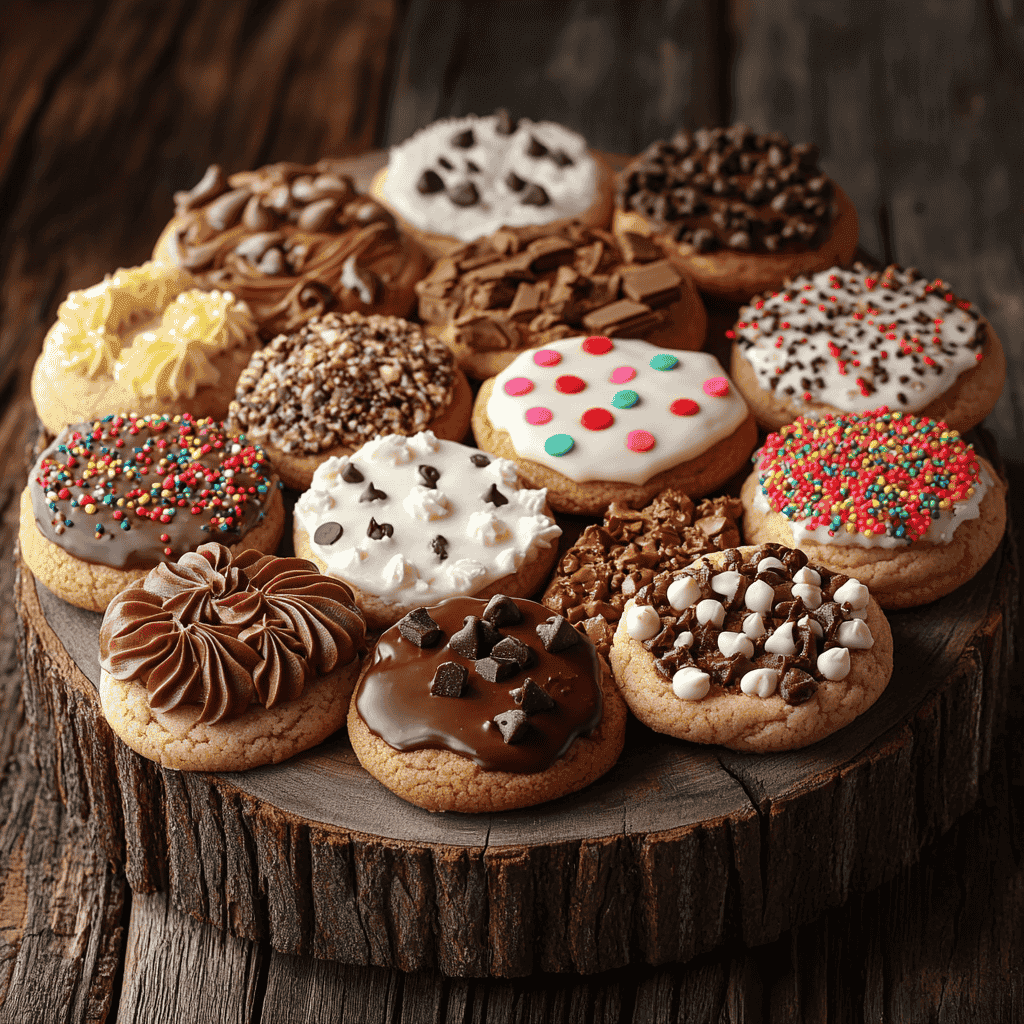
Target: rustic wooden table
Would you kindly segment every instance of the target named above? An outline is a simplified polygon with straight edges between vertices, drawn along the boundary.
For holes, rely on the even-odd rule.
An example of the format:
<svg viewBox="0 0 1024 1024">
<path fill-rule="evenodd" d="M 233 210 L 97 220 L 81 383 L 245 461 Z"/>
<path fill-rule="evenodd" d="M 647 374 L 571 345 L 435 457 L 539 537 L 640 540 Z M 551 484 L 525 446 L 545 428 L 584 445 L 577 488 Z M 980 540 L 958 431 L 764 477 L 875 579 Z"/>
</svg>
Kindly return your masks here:
<svg viewBox="0 0 1024 1024">
<path fill-rule="evenodd" d="M 680 126 L 738 120 L 820 143 L 826 168 L 856 201 L 866 250 L 946 278 L 987 312 L 1007 348 L 1010 381 L 988 425 L 1007 463 L 1017 535 L 1023 518 L 1015 501 L 1024 483 L 1024 137 L 1018 117 L 1024 90 L 1024 15 L 1014 3 L 965 2 L 923 17 L 915 4 L 798 1 L 769 5 L 694 0 L 575 4 L 287 0 L 29 0 L 4 4 L 0 46 L 0 478 L 2 486 L 0 645 L 0 1021 L 591 1021 L 1024 1020 L 1024 854 L 1017 833 L 1024 816 L 1024 710 L 1013 703 L 976 808 L 893 881 L 760 948 L 723 948 L 684 965 L 626 969 L 591 977 L 542 975 L 519 981 L 458 980 L 286 956 L 191 920 L 157 896 L 135 896 L 44 788 L 29 751 L 11 601 L 18 495 L 26 475 L 25 444 L 34 427 L 27 373 L 65 292 L 144 259 L 169 213 L 174 189 L 191 186 L 211 160 L 235 170 L 274 160 L 354 154 L 401 138 L 439 115 L 505 107 L 575 126 L 599 149 L 631 153 Z"/>
</svg>

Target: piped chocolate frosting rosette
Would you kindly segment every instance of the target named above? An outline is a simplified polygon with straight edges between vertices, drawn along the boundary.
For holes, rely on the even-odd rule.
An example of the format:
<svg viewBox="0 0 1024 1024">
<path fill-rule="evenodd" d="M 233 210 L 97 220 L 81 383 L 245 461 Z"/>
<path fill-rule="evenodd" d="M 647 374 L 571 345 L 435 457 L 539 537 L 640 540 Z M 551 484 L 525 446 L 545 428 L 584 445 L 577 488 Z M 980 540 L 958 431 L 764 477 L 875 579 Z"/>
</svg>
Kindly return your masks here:
<svg viewBox="0 0 1024 1024">
<path fill-rule="evenodd" d="M 344 584 L 321 575 L 310 561 L 246 551 L 234 558 L 224 546 L 211 542 L 171 563 L 163 563 L 111 601 L 100 628 L 101 701 L 106 717 L 117 734 L 135 751 L 168 767 L 201 770 L 238 770 L 284 759 L 321 741 L 343 723 L 365 640 L 365 624 Z"/>
</svg>

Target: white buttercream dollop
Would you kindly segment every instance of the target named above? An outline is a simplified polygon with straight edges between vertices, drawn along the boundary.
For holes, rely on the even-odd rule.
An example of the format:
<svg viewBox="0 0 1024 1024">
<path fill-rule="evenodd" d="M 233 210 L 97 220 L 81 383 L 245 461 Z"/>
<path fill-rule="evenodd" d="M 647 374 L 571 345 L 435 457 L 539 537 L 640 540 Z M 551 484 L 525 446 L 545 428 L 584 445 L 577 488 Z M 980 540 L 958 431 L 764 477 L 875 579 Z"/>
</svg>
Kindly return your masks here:
<svg viewBox="0 0 1024 1024">
<path fill-rule="evenodd" d="M 726 601 L 730 601 L 735 595 L 739 587 L 742 576 L 738 571 L 732 570 L 728 570 L 714 575 L 710 583 L 712 591 L 724 597 Z"/>
<path fill-rule="evenodd" d="M 824 651 L 818 656 L 816 664 L 819 672 L 828 680 L 837 681 L 844 679 L 849 675 L 851 668 L 851 662 L 849 650 L 843 647 L 836 647 Z"/>
<path fill-rule="evenodd" d="M 667 589 L 666 597 L 671 607 L 677 611 L 683 611 L 699 599 L 701 592 L 700 586 L 692 576 L 684 575 L 672 581 Z"/>
<path fill-rule="evenodd" d="M 710 624 L 719 628 L 724 621 L 725 615 L 725 608 L 721 603 L 712 599 L 704 599 L 697 604 L 696 609 L 696 615 L 698 623 L 703 624 Z"/>
<path fill-rule="evenodd" d="M 840 624 L 836 636 L 837 642 L 844 648 L 860 650 L 865 650 L 873 647 L 874 641 L 870 628 L 864 620 L 854 619 L 849 621 L 845 621 Z"/>
<path fill-rule="evenodd" d="M 857 610 L 866 608 L 870 597 L 868 588 L 855 579 L 851 577 L 834 592 L 833 600 L 840 605 L 848 605 L 852 609 Z"/>
<path fill-rule="evenodd" d="M 678 670 L 673 676 L 672 689 L 675 696 L 682 700 L 697 701 L 704 699 L 710 690 L 710 676 L 695 666 L 687 666 Z"/>
<path fill-rule="evenodd" d="M 656 609 L 649 605 L 637 605 L 633 604 L 626 610 L 625 623 L 627 633 L 633 640 L 644 641 L 657 635 L 661 629 L 661 622 L 660 617 Z"/>
<path fill-rule="evenodd" d="M 740 681 L 740 688 L 742 692 L 750 696 L 756 696 L 762 698 L 767 698 L 775 692 L 779 678 L 779 674 L 776 670 L 768 668 L 756 668 L 743 675 Z"/>
<path fill-rule="evenodd" d="M 793 636 L 793 622 L 783 622 L 768 638 L 764 644 L 764 649 L 767 653 L 788 656 L 794 654 L 797 649 Z"/>
<path fill-rule="evenodd" d="M 746 589 L 744 600 L 747 609 L 753 612 L 766 613 L 771 609 L 774 598 L 774 589 L 763 580 L 757 579 Z"/>
<path fill-rule="evenodd" d="M 726 658 L 738 654 L 751 659 L 754 655 L 754 645 L 751 639 L 742 632 L 738 632 L 723 630 L 718 634 L 718 649 Z"/>
</svg>

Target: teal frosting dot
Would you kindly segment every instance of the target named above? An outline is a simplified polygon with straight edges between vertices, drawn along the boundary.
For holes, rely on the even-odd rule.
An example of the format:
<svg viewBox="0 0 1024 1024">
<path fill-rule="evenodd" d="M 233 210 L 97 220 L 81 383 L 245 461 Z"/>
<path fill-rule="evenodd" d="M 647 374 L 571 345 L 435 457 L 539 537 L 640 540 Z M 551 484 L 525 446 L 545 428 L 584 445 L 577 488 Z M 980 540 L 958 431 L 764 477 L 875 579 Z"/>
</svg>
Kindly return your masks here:
<svg viewBox="0 0 1024 1024">
<path fill-rule="evenodd" d="M 673 369 L 678 365 L 679 361 L 676 357 L 666 353 L 659 353 L 652 358 L 649 365 L 654 369 L 664 371 Z"/>
<path fill-rule="evenodd" d="M 616 408 L 627 409 L 636 405 L 639 400 L 639 396 L 636 391 L 629 389 L 624 389 L 617 392 L 612 399 L 612 403 Z"/>
<path fill-rule="evenodd" d="M 546 452 L 552 456 L 562 456 L 567 454 L 574 448 L 574 439 L 568 434 L 561 433 L 553 435 L 546 439 L 544 446 Z"/>
</svg>

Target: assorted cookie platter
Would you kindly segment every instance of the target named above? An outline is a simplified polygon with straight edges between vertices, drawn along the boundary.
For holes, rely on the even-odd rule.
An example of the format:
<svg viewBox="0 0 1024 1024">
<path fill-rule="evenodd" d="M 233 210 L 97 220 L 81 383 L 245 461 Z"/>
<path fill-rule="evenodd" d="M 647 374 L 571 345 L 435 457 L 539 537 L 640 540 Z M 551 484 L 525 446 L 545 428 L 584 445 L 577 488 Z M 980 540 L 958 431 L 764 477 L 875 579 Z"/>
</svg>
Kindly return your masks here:
<svg viewBox="0 0 1024 1024">
<path fill-rule="evenodd" d="M 1001 348 L 980 314 L 941 283 L 851 266 L 849 203 L 817 168 L 815 149 L 737 127 L 689 133 L 650 148 L 619 174 L 616 235 L 602 226 L 612 203 L 607 164 L 572 133 L 498 115 L 442 126 L 403 151 L 364 198 L 347 175 L 382 168 L 385 157 L 208 175 L 178 202 L 153 262 L 67 299 L 37 367 L 33 392 L 48 430 L 95 417 L 42 454 L 23 500 L 20 601 L 28 707 L 40 761 L 136 890 L 167 887 L 181 909 L 287 952 L 461 974 L 506 976 L 682 960 L 727 941 L 763 942 L 891 876 L 972 804 L 1006 692 L 1017 573 L 997 455 L 914 410 L 940 408 L 965 429 L 980 421 L 1001 386 Z M 712 297 L 746 291 L 729 322 L 735 380 L 701 347 L 706 321 L 694 280 Z M 71 414 L 54 399 L 56 378 L 71 371 L 89 381 Z M 771 430 L 739 499 L 716 495 L 750 469 L 758 424 Z M 512 223 L 479 240 L 465 236 L 474 210 Z M 103 389 L 136 398 L 132 414 L 103 415 Z M 459 210 L 453 240 L 437 233 L 443 203 Z M 579 211 L 568 198 L 584 181 L 596 190 Z M 392 318 L 417 304 L 422 327 Z M 127 312 L 118 288 L 144 297 Z M 758 274 L 782 273 L 770 296 Z"/>
</svg>

